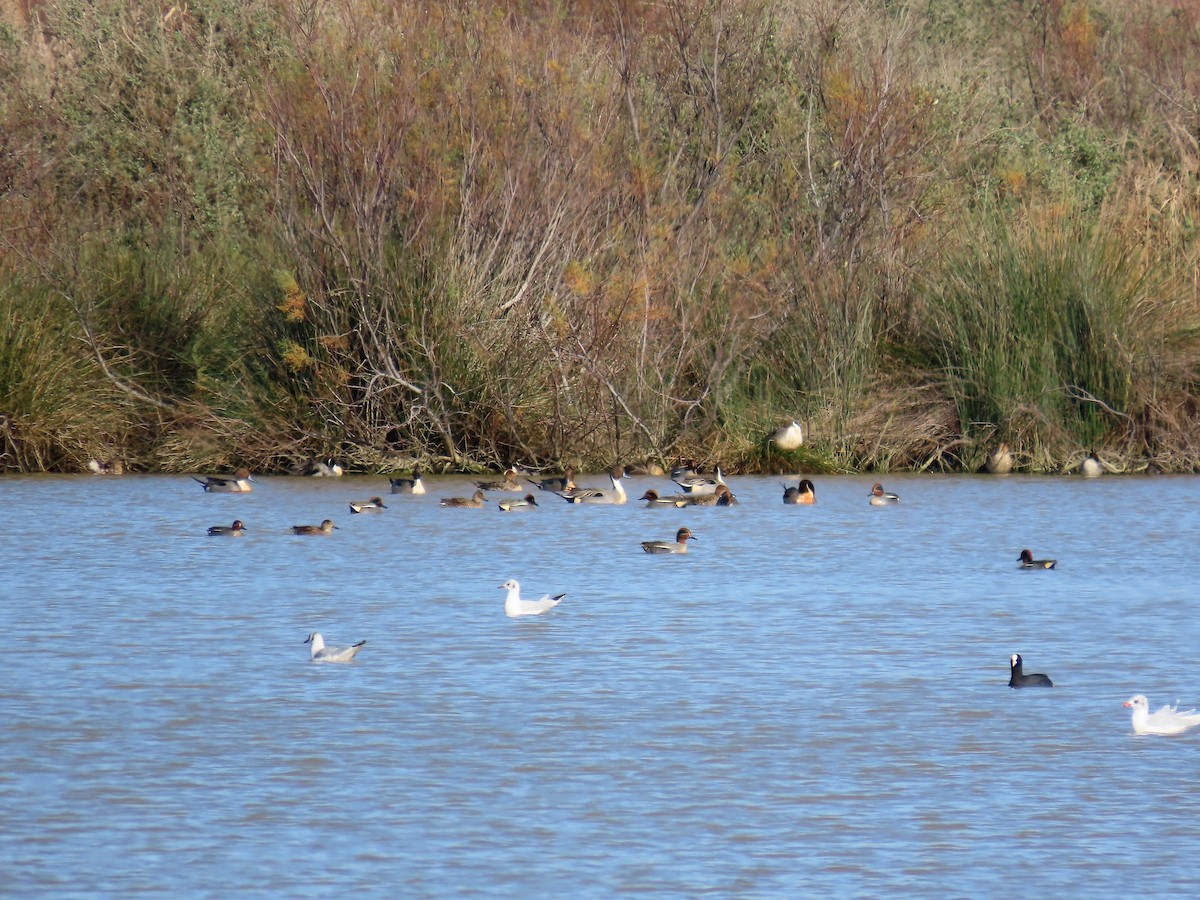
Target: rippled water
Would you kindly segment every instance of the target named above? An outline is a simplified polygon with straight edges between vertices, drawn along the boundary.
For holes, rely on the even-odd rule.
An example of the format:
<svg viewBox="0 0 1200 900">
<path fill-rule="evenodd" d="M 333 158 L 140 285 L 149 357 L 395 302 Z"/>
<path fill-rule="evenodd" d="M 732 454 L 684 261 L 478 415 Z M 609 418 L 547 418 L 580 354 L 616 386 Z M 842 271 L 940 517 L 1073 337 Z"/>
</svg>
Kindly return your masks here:
<svg viewBox="0 0 1200 900">
<path fill-rule="evenodd" d="M 1195 554 L 1200 486 L 1196 478 L 887 477 L 903 501 L 893 509 L 868 506 L 869 478 L 818 478 L 816 507 L 784 507 L 778 478 L 730 478 L 743 505 L 725 510 L 570 506 L 549 495 L 528 515 L 438 508 L 437 497 L 465 493 L 465 479 L 433 480 L 429 497 L 385 497 L 387 511 L 350 516 L 346 503 L 387 491 L 387 479 L 261 479 L 252 495 L 206 495 L 187 477 L 8 477 L 0 481 L 7 517 L 0 595 L 9 642 L 0 749 L 0 870 L 10 895 L 325 896 L 342 889 L 383 896 L 1104 896 L 1200 892 L 1196 865 L 1200 731 L 1180 738 L 1133 737 L 1122 701 L 1138 691 L 1160 703 L 1200 704 Z M 567 601 L 546 617 L 507 620 L 498 584 L 515 576 L 529 595 L 567 591 Z M 311 666 L 303 640 L 314 629 L 332 644 L 369 641 L 353 666 Z M 1009 653 L 1054 678 L 1054 690 L 1008 690 Z M 671 537 L 681 523 L 698 535 L 686 557 L 643 555 L 639 541 Z M 329 537 L 292 537 L 287 527 L 332 517 L 340 528 Z M 1018 572 L 1021 548 L 1061 560 L 1054 572 Z M 246 521 L 245 539 L 207 538 L 207 525 Z M 633 479 L 634 496 L 664 480 Z"/>
</svg>

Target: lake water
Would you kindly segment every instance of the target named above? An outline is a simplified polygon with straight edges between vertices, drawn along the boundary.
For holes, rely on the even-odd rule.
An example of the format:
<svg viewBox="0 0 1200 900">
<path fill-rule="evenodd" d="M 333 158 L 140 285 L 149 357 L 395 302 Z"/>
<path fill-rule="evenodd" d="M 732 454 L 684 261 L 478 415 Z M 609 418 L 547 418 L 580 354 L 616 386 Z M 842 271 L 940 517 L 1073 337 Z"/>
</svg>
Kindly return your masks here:
<svg viewBox="0 0 1200 900">
<path fill-rule="evenodd" d="M 388 496 L 386 478 L 260 478 L 251 495 L 207 495 L 188 477 L 6 477 L 0 483 L 6 514 L 0 596 L 9 641 L 0 733 L 0 892 L 12 896 L 329 896 L 335 892 L 414 897 L 800 897 L 811 896 L 1096 897 L 1200 893 L 1200 730 L 1178 738 L 1134 737 L 1123 701 L 1131 695 L 1200 706 L 1200 626 L 1196 596 L 1200 479 L 887 476 L 900 506 L 869 507 L 870 478 L 818 477 L 816 507 L 783 506 L 779 478 L 728 478 L 742 504 L 726 510 L 572 506 L 542 494 L 542 508 L 518 515 L 485 510 L 439 509 L 438 497 L 469 493 L 466 479 L 432 479 L 427 497 Z M 526 596 L 566 592 L 567 600 L 545 617 L 506 619 L 500 582 L 518 578 Z M 304 638 L 316 629 L 332 644 L 369 641 L 353 665 L 310 665 Z M 1010 653 L 1055 679 L 1053 690 L 1009 690 Z M 646 556 L 639 541 L 669 538 L 684 523 L 698 536 L 686 556 Z M 294 537 L 287 526 L 331 518 L 340 528 L 328 537 Z M 1018 571 L 1021 548 L 1060 560 L 1056 571 Z M 241 518 L 250 530 L 243 539 L 207 538 L 206 527 Z M 376 515 L 351 515 L 346 503 L 381 493 L 390 508 Z M 631 495 L 670 482 L 635 477 Z"/>
</svg>

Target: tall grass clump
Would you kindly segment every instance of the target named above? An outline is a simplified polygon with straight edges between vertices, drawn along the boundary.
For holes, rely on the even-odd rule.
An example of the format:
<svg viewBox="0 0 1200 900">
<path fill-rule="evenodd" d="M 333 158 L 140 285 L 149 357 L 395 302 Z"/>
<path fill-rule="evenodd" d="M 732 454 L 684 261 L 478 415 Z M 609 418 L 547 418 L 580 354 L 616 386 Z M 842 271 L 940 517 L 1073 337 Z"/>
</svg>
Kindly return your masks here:
<svg viewBox="0 0 1200 900">
<path fill-rule="evenodd" d="M 1186 389 L 1187 375 L 1171 364 L 1171 345 L 1192 344 L 1184 318 L 1160 314 L 1171 307 L 1161 301 L 1173 286 L 1158 276 L 1161 261 L 1130 233 L 1103 216 L 1096 220 L 1060 212 L 1014 221 L 994 213 L 982 215 L 969 236 L 926 284 L 925 340 L 933 370 L 941 373 L 947 393 L 953 398 L 966 444 L 980 453 L 986 440 L 1006 440 L 1034 470 L 1056 469 L 1078 457 L 1080 450 L 1103 449 L 1126 460 L 1148 454 L 1157 438 L 1138 424 L 1165 390 Z"/>
</svg>

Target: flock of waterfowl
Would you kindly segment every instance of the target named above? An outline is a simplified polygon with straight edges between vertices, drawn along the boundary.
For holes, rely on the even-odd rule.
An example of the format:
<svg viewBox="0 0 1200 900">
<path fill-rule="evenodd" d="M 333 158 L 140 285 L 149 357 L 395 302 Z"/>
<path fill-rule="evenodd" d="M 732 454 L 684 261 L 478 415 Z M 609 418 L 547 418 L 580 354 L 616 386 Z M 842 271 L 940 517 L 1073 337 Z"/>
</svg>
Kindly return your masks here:
<svg viewBox="0 0 1200 900">
<path fill-rule="evenodd" d="M 507 469 L 500 480 L 476 480 L 472 495 L 440 498 L 439 505 L 446 508 L 482 508 L 489 502 L 488 491 L 523 495 L 498 501 L 497 508 L 504 513 L 538 508 L 539 503 L 530 487 L 572 504 L 625 504 L 629 499 L 622 481 L 627 471 L 621 465 L 609 471 L 609 488 L 581 487 L 575 483 L 576 471 L 568 467 L 563 474 L 538 480 L 522 475 L 515 467 Z M 731 506 L 738 503 L 719 465 L 707 476 L 691 465 L 676 468 L 669 475 L 678 492 L 666 495 L 650 488 L 639 499 L 648 507 Z M 1122 705 L 1132 709 L 1132 727 L 1136 734 L 1179 735 L 1200 724 L 1200 712 L 1165 705 L 1151 714 L 1146 696 L 1136 694 Z M 506 591 L 505 614 L 511 617 L 541 615 L 560 605 L 566 594 L 545 595 L 535 600 L 523 599 L 519 583 L 511 578 L 498 587 Z M 351 662 L 366 642 L 346 647 L 327 647 L 321 634 L 315 631 L 306 638 L 312 662 Z M 231 476 L 195 478 L 207 493 L 251 492 L 253 479 L 247 468 L 240 468 Z M 686 554 L 688 542 L 697 539 L 688 527 L 680 527 L 673 540 L 653 540 L 641 542 L 642 551 L 651 554 Z M 1053 681 L 1046 674 L 1024 672 L 1022 656 L 1014 653 L 1010 659 L 1010 688 L 1053 687 Z M 795 486 L 784 485 L 783 504 L 815 504 L 815 485 L 805 477 Z M 391 494 L 424 495 L 427 491 L 419 468 L 409 477 L 394 477 L 389 480 Z M 795 422 L 778 430 L 770 439 L 785 450 L 798 448 L 803 435 Z M 986 470 L 1000 474 L 1011 470 L 1011 455 L 1003 444 L 987 458 Z M 900 503 L 899 496 L 875 482 L 867 498 L 871 506 L 891 506 Z M 1055 559 L 1034 559 L 1030 550 L 1023 548 L 1017 560 L 1020 569 L 1053 570 L 1057 564 Z M 329 518 L 316 525 L 295 525 L 290 528 L 297 535 L 327 535 L 338 527 Z M 349 504 L 351 514 L 376 512 L 387 508 L 381 496 Z M 209 527 L 208 535 L 239 537 L 247 530 L 241 519 L 229 524 Z M 1093 453 L 1079 465 L 1079 473 L 1094 478 L 1104 471 Z M 305 474 L 334 475 L 342 473 L 332 460 Z M 120 474 L 114 468 L 92 469 L 103 474 Z"/>
</svg>

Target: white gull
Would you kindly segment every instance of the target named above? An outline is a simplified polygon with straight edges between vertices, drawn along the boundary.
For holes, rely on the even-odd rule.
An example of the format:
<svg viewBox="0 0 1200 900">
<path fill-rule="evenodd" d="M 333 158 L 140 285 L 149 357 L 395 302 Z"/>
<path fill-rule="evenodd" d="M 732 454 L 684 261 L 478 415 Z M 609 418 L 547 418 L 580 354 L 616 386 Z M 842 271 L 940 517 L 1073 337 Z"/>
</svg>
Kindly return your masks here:
<svg viewBox="0 0 1200 900">
<path fill-rule="evenodd" d="M 366 644 L 365 640 L 348 647 L 342 647 L 326 646 L 322 635 L 318 632 L 312 632 L 303 643 L 310 644 L 310 658 L 311 662 L 332 663 L 340 663 L 351 662 L 362 647 Z"/>
<path fill-rule="evenodd" d="M 1132 697 L 1122 705 L 1132 709 L 1132 726 L 1135 734 L 1179 735 L 1200 724 L 1200 714 L 1194 710 L 1179 711 L 1176 706 L 1166 705 L 1151 714 L 1147 698 L 1140 694 Z"/>
<path fill-rule="evenodd" d="M 510 617 L 516 617 L 530 615 L 538 615 L 546 612 L 559 604 L 566 594 L 560 594 L 552 597 L 548 594 L 537 600 L 526 600 L 521 598 L 519 584 L 515 579 L 510 579 L 499 587 L 507 591 L 505 603 L 505 614 Z"/>
</svg>

